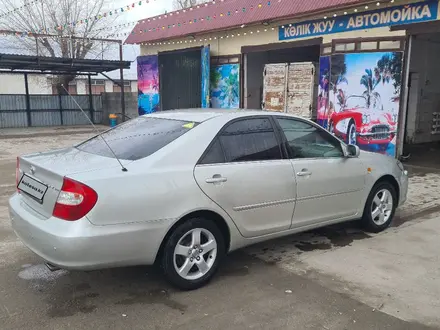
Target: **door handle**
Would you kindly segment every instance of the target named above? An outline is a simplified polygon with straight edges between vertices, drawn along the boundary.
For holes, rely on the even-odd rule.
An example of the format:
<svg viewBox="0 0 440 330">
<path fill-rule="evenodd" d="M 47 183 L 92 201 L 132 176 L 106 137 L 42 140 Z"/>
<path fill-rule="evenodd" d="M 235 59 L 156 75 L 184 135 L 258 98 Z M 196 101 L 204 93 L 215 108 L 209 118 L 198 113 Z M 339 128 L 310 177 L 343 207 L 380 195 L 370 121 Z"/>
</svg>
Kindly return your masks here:
<svg viewBox="0 0 440 330">
<path fill-rule="evenodd" d="M 215 175 L 211 178 L 206 179 L 206 183 L 210 183 L 213 184 L 218 183 L 222 183 L 227 181 L 227 178 L 223 177 L 219 175 Z"/>
<path fill-rule="evenodd" d="M 301 176 L 300 177 L 304 176 L 308 176 L 312 175 L 312 172 L 308 171 L 307 169 L 303 169 L 302 171 L 297 173 L 297 176 Z"/>
</svg>

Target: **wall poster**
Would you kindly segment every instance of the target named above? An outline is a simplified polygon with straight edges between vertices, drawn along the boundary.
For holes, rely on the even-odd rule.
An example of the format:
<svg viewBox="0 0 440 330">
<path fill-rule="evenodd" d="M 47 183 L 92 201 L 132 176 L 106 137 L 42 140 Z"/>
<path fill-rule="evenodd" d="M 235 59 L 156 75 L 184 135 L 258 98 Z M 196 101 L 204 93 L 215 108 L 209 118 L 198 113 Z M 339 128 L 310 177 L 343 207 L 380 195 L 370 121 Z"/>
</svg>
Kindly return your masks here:
<svg viewBox="0 0 440 330">
<path fill-rule="evenodd" d="M 234 109 L 239 108 L 240 99 L 239 64 L 224 64 L 211 67 L 211 79 L 210 83 L 211 93 L 211 102 L 210 106 L 213 108 L 217 108 Z"/>
<path fill-rule="evenodd" d="M 327 112 L 329 108 L 329 97 L 330 75 L 330 56 L 324 56 L 320 58 L 319 78 L 318 95 L 317 123 L 323 127 L 327 129 L 328 127 L 328 114 Z"/>
<path fill-rule="evenodd" d="M 138 112 L 140 116 L 145 114 L 152 113 L 159 110 L 160 105 L 159 100 L 159 76 L 158 55 L 152 55 L 150 56 L 139 56 L 137 59 L 138 83 Z"/>
<path fill-rule="evenodd" d="M 210 90 L 210 46 L 206 46 L 201 48 L 201 107 L 204 108 L 208 108 L 209 106 Z"/>
<path fill-rule="evenodd" d="M 401 86 L 402 80 L 402 52 L 376 52 L 368 53 L 337 54 L 331 56 L 331 73 L 327 117 L 322 124 L 325 128 L 325 120 L 328 121 L 328 130 L 349 144 L 355 144 L 364 150 L 382 153 L 394 157 L 396 153 L 396 138 L 398 130 L 398 118 Z"/>
</svg>

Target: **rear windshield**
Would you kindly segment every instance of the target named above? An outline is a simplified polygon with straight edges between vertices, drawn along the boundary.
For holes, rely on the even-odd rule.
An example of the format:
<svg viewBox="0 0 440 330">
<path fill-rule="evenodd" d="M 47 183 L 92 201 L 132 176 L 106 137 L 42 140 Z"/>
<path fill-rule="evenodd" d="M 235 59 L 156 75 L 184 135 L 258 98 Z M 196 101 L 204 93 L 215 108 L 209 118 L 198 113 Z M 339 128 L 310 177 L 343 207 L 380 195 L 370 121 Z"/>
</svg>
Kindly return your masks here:
<svg viewBox="0 0 440 330">
<path fill-rule="evenodd" d="M 122 124 L 102 134 L 102 136 L 114 152 L 117 158 L 128 160 L 137 160 L 148 156 L 152 154 L 165 146 L 196 126 L 198 124 L 193 122 L 175 120 L 147 117 L 138 117 Z M 97 136 L 78 145 L 77 148 L 82 151 L 102 156 L 115 158 L 113 154 L 104 142 L 101 137 Z"/>
</svg>

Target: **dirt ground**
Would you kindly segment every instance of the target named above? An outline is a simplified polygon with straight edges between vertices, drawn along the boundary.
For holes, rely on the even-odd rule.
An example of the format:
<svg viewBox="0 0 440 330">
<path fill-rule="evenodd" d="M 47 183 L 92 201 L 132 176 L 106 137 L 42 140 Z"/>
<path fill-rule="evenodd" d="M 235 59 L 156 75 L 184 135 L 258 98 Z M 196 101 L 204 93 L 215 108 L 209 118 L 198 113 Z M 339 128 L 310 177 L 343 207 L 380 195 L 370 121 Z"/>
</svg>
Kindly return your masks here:
<svg viewBox="0 0 440 330">
<path fill-rule="evenodd" d="M 192 292 L 179 292 L 169 287 L 154 268 L 140 267 L 88 272 L 49 272 L 38 258 L 20 243 L 10 227 L 7 211 L 7 199 L 15 191 L 15 159 L 17 155 L 71 145 L 89 137 L 91 133 L 60 135 L 55 133 L 49 136 L 0 139 L 0 322 L 2 329 L 120 329 L 124 327 L 134 329 L 394 329 L 411 329 L 440 328 L 440 266 L 438 254 L 440 247 L 440 201 L 437 196 L 440 184 L 440 172 L 411 166 L 409 201 L 398 213 L 392 228 L 378 235 L 366 234 L 354 223 L 335 226 L 272 241 L 245 249 L 229 257 L 213 282 L 205 288 Z"/>
</svg>

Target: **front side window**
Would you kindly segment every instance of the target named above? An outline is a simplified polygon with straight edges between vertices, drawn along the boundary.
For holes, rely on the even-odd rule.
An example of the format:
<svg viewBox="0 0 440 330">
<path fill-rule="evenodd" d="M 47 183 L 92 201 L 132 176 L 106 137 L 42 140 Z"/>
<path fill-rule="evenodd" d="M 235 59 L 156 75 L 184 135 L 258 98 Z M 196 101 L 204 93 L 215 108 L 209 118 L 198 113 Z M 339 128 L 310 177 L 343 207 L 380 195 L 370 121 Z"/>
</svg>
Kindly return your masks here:
<svg viewBox="0 0 440 330">
<path fill-rule="evenodd" d="M 259 161 L 282 159 L 281 149 L 275 134 L 273 127 L 269 118 L 253 118 L 236 121 L 226 126 L 210 149 L 202 160 L 201 164 L 210 164 L 226 162 L 227 163 L 236 162 Z"/>
<path fill-rule="evenodd" d="M 344 155 L 340 142 L 324 130 L 302 121 L 294 119 L 276 118 L 279 124 L 286 137 L 289 151 L 290 157 L 294 159 L 299 158 L 316 158 L 339 157 L 343 157 Z"/>
</svg>

